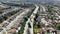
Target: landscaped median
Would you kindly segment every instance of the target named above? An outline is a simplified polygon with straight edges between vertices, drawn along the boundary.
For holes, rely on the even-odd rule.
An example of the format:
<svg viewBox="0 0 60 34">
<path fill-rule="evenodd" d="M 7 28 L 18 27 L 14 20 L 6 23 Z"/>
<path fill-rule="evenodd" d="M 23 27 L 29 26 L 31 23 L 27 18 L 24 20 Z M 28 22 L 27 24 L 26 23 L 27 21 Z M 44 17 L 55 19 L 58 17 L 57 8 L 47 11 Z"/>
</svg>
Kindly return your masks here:
<svg viewBox="0 0 60 34">
<path fill-rule="evenodd" d="M 27 14 L 27 16 L 23 17 L 24 21 L 20 24 L 22 25 L 20 31 L 19 29 L 18 34 L 23 34 L 25 25 L 27 20 L 28 20 L 29 17 L 30 19 L 31 14 L 32 14 L 34 9 L 33 8 L 32 12 Z"/>
</svg>

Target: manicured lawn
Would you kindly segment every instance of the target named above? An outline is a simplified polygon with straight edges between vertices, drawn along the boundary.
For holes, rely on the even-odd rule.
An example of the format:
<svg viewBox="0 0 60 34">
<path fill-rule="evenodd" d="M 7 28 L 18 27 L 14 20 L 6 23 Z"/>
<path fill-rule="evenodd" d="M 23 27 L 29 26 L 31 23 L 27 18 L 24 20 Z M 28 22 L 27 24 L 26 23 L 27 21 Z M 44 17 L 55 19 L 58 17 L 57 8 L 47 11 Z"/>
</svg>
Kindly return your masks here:
<svg viewBox="0 0 60 34">
<path fill-rule="evenodd" d="M 38 28 L 34 28 L 34 32 L 37 33 L 38 32 Z"/>
</svg>

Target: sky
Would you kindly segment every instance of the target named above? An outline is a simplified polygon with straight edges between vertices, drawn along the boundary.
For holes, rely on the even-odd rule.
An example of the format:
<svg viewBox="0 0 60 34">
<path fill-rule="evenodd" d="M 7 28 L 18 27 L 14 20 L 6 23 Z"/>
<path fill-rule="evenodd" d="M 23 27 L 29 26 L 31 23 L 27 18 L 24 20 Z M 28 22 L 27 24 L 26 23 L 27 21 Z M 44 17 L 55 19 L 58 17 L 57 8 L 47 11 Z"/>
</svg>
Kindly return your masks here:
<svg viewBox="0 0 60 34">
<path fill-rule="evenodd" d="M 1 1 L 20 1 L 27 2 L 25 1 L 34 2 L 49 2 L 56 1 L 60 1 L 60 0 L 0 0 Z"/>
</svg>

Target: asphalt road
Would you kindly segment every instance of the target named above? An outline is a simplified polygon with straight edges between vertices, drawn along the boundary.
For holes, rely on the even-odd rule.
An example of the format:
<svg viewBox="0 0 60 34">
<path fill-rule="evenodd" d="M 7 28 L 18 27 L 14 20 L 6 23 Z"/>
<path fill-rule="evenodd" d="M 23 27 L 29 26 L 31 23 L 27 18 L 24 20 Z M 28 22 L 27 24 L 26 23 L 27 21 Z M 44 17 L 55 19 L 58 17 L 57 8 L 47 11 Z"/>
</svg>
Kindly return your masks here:
<svg viewBox="0 0 60 34">
<path fill-rule="evenodd" d="M 22 13 L 17 16 L 13 21 L 10 21 L 12 22 L 8 24 L 10 25 L 5 26 L 7 27 L 3 29 L 0 33 L 2 34 L 4 30 L 5 31 L 11 29 L 11 27 L 15 25 L 18 20 L 19 24 L 23 18 L 23 17 L 27 15 L 27 13 L 31 12 L 31 10 L 29 9 L 25 9 Z"/>
<path fill-rule="evenodd" d="M 36 5 L 36 7 L 31 16 L 30 17 L 29 19 L 28 17 L 28 21 L 27 21 L 25 26 L 24 29 L 25 29 L 23 34 L 28 34 L 27 30 L 29 29 L 30 34 L 33 34 L 33 25 L 35 14 L 38 12 L 39 6 Z M 32 24 L 31 25 L 31 28 L 28 28 L 28 23 Z"/>
</svg>

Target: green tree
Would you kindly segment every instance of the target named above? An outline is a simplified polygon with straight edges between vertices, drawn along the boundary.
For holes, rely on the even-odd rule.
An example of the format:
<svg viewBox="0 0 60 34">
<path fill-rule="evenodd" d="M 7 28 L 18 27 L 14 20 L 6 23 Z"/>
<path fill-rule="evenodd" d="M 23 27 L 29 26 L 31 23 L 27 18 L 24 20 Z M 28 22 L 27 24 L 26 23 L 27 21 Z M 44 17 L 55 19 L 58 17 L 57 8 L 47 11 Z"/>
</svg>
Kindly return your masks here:
<svg viewBox="0 0 60 34">
<path fill-rule="evenodd" d="M 27 15 L 25 18 L 24 16 L 24 21 L 25 23 L 28 19 Z"/>
<path fill-rule="evenodd" d="M 0 9 L 0 14 L 3 13 L 2 9 L 1 11 Z"/>
<path fill-rule="evenodd" d="M 60 30 L 60 24 L 57 24 L 56 27 L 57 30 Z"/>
</svg>

